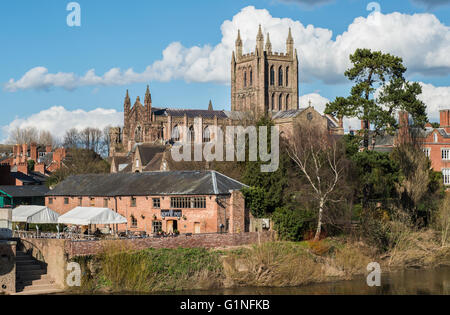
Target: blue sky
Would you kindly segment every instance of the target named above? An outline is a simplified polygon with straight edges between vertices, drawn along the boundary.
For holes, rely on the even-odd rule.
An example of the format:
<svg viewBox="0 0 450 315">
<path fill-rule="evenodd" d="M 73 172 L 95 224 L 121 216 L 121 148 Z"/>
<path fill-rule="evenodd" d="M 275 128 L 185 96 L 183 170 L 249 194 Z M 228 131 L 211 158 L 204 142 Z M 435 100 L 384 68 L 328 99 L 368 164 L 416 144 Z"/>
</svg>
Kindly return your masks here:
<svg viewBox="0 0 450 315">
<path fill-rule="evenodd" d="M 119 123 L 125 91 L 129 89 L 132 97 L 144 96 L 146 84 L 150 84 L 154 106 L 180 108 L 206 109 L 211 98 L 216 109 L 230 110 L 230 89 L 228 82 L 231 49 L 229 43 L 237 28 L 242 28 L 247 50 L 251 49 L 258 23 L 262 23 L 265 31 L 270 31 L 274 47 L 283 47 L 287 28 L 292 26 L 300 54 L 302 72 L 300 94 L 304 96 L 302 102 L 311 99 L 321 109 L 326 101 L 348 93 L 349 85 L 341 76 L 346 63 L 342 60 L 347 45 L 380 45 L 383 50 L 403 53 L 410 72 L 407 78 L 427 85 L 424 100 L 430 102 L 430 115 L 434 121 L 439 108 L 450 107 L 448 99 L 450 83 L 450 57 L 445 53 L 450 46 L 450 7 L 447 0 L 423 1 L 419 0 L 377 1 L 381 9 L 380 25 L 374 26 L 368 17 L 367 5 L 372 1 L 354 0 L 323 0 L 321 5 L 308 5 L 309 0 L 212 1 L 208 0 L 183 1 L 113 0 L 78 0 L 81 7 L 81 27 L 70 27 L 66 24 L 68 0 L 17 0 L 0 2 L 0 82 L 0 105 L 2 109 L 0 140 L 5 140 L 12 127 L 33 125 L 60 135 L 68 127 L 83 127 L 88 123 L 100 126 Z M 107 78 L 103 75 L 114 68 L 120 68 L 120 72 Z M 357 33 L 365 27 L 371 31 L 367 37 Z M 419 2 L 442 3 L 432 8 Z M 58 115 L 51 115 L 49 109 L 58 106 Z M 86 72 L 95 68 L 95 76 L 86 77 Z M 134 72 L 128 76 L 124 71 L 131 68 Z M 349 33 L 342 40 L 337 38 L 345 32 Z M 385 39 L 381 42 L 376 36 L 381 36 Z M 163 58 L 165 49 L 169 57 Z M 28 77 L 24 75 L 34 69 Z M 172 52 L 177 54 L 172 60 Z"/>
</svg>

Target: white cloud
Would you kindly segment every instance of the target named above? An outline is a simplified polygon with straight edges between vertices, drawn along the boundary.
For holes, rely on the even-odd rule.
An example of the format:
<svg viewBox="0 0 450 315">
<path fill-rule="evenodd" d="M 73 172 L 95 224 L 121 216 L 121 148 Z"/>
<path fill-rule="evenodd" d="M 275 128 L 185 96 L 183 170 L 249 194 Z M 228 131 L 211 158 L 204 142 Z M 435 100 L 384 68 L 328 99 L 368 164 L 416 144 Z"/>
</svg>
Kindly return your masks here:
<svg viewBox="0 0 450 315">
<path fill-rule="evenodd" d="M 427 110 L 428 118 L 433 122 L 439 122 L 440 116 L 439 111 L 445 109 L 450 109 L 450 86 L 438 87 L 433 86 L 432 84 L 428 84 L 420 82 L 422 89 L 422 93 L 419 97 L 427 106 Z"/>
<path fill-rule="evenodd" d="M 450 0 L 412 0 L 412 2 L 417 4 L 425 6 L 429 9 L 450 4 Z"/>
<path fill-rule="evenodd" d="M 117 68 L 113 68 L 101 76 L 97 75 L 93 68 L 81 76 L 71 73 L 49 73 L 45 67 L 37 67 L 30 70 L 19 80 L 12 79 L 4 85 L 6 90 L 13 91 L 28 89 L 48 89 L 52 87 L 61 87 L 70 90 L 81 86 L 124 85 L 155 80 L 162 81 L 182 79 L 188 82 L 213 82 L 229 84 L 230 76 L 230 60 L 238 30 L 240 28 L 244 43 L 244 52 L 254 51 L 258 23 L 262 25 L 265 33 L 270 31 L 273 50 L 284 52 L 288 28 L 291 27 L 297 49 L 299 53 L 302 82 L 318 80 L 331 84 L 346 82 L 343 74 L 350 65 L 349 56 L 357 48 L 367 48 L 384 51 L 403 57 L 410 73 L 418 73 L 426 75 L 450 75 L 450 59 L 447 54 L 450 49 L 450 28 L 440 22 L 435 15 L 427 13 L 413 15 L 397 13 L 386 14 L 374 13 L 367 17 L 357 17 L 344 33 L 340 34 L 333 41 L 333 34 L 331 30 L 310 25 L 304 25 L 300 22 L 287 18 L 275 18 L 268 11 L 250 6 L 244 8 L 230 20 L 225 20 L 221 27 L 222 41 L 215 46 L 206 45 L 187 48 L 178 42 L 171 43 L 162 53 L 163 57 L 139 73 L 130 68 L 123 71 Z"/>
<path fill-rule="evenodd" d="M 117 111 L 113 109 L 108 109 L 98 108 L 90 111 L 80 110 L 76 110 L 70 111 L 61 106 L 55 106 L 25 118 L 13 120 L 10 124 L 2 127 L 3 134 L 8 137 L 10 132 L 18 127 L 20 128 L 35 127 L 39 130 L 44 130 L 48 131 L 54 136 L 60 139 L 62 139 L 66 131 L 72 128 L 75 128 L 81 130 L 87 127 L 95 127 L 101 129 L 105 128 L 107 126 L 114 126 L 123 125 L 123 113 Z"/>
</svg>

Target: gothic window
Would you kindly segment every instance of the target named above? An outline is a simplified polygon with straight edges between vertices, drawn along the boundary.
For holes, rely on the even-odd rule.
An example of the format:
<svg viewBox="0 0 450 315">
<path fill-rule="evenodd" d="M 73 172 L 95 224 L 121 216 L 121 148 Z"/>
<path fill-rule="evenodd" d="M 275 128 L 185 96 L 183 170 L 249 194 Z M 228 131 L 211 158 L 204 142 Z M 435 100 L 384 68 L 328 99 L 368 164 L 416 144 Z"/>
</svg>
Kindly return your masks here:
<svg viewBox="0 0 450 315">
<path fill-rule="evenodd" d="M 283 71 L 282 67 L 279 68 L 278 77 L 279 80 L 278 84 L 279 86 L 283 86 Z"/>
<path fill-rule="evenodd" d="M 283 104 L 283 94 L 280 94 L 279 97 L 278 110 L 281 111 L 283 107 L 281 106 L 283 106 L 282 102 Z"/>
<path fill-rule="evenodd" d="M 244 75 L 244 87 L 247 87 L 247 73 L 245 70 Z"/>
<path fill-rule="evenodd" d="M 180 131 L 178 125 L 175 125 L 174 129 L 173 127 L 172 136 L 172 140 L 176 142 L 180 141 Z"/>
<path fill-rule="evenodd" d="M 251 67 L 250 69 L 250 86 L 254 85 L 253 84 L 253 73 Z"/>
<path fill-rule="evenodd" d="M 189 143 L 193 143 L 195 140 L 195 133 L 194 126 L 190 126 L 188 133 L 188 141 Z"/>
<path fill-rule="evenodd" d="M 135 142 L 140 143 L 138 142 L 142 142 L 142 131 L 140 126 L 138 126 L 135 131 Z"/>
<path fill-rule="evenodd" d="M 434 135 L 434 142 L 437 143 L 438 141 L 438 136 L 436 132 Z"/>
<path fill-rule="evenodd" d="M 289 67 L 287 67 L 286 70 L 286 86 L 289 86 Z"/>
<path fill-rule="evenodd" d="M 275 95 L 273 92 L 271 99 L 271 110 L 274 111 L 275 109 Z"/>
<path fill-rule="evenodd" d="M 204 129 L 203 136 L 203 142 L 205 143 L 209 143 L 211 140 L 211 134 L 209 126 L 208 126 Z"/>
<path fill-rule="evenodd" d="M 290 98 L 289 93 L 286 97 L 285 110 L 288 110 L 290 106 Z"/>
<path fill-rule="evenodd" d="M 270 85 L 272 86 L 274 85 L 275 75 L 274 67 L 272 66 L 270 69 Z"/>
</svg>

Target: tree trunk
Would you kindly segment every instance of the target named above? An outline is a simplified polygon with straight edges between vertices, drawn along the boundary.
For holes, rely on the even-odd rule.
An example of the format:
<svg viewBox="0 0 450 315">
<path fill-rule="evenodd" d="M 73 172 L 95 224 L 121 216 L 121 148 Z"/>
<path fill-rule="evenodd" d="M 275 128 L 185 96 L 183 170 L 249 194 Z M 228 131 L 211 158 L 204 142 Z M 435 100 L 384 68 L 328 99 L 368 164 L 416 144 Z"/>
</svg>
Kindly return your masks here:
<svg viewBox="0 0 450 315">
<path fill-rule="evenodd" d="M 324 205 L 324 201 L 322 198 L 320 201 L 319 210 L 318 223 L 316 233 L 314 240 L 315 241 L 319 241 L 322 229 L 322 223 L 323 213 Z"/>
</svg>

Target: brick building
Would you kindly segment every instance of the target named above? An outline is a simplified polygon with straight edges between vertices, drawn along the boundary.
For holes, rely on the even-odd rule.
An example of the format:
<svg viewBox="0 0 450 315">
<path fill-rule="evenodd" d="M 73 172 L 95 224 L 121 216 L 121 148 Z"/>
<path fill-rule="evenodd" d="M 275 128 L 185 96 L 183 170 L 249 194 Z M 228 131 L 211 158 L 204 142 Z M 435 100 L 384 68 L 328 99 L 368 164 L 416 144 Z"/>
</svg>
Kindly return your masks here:
<svg viewBox="0 0 450 315">
<path fill-rule="evenodd" d="M 128 225 L 119 225 L 118 230 L 144 231 L 148 233 L 154 233 L 160 230 L 170 233 L 177 230 L 181 233 L 238 233 L 248 231 L 248 213 L 245 208 L 244 197 L 240 191 L 245 185 L 224 175 L 214 171 L 181 171 L 177 172 L 158 172 L 86 175 L 71 176 L 46 195 L 46 206 L 62 215 L 78 206 L 89 207 L 104 207 L 112 209 L 128 219 Z"/>
<path fill-rule="evenodd" d="M 423 130 L 412 127 L 410 123 L 410 118 L 408 112 L 399 112 L 399 129 L 395 135 L 384 135 L 370 138 L 370 142 L 374 144 L 370 149 L 381 152 L 390 152 L 396 146 L 400 144 L 411 140 L 411 137 L 415 137 L 420 143 L 425 153 L 430 159 L 432 167 L 436 172 L 442 172 L 445 186 L 450 186 L 450 109 L 440 110 L 440 123 L 438 128 L 434 127 L 428 123 Z"/>
</svg>

